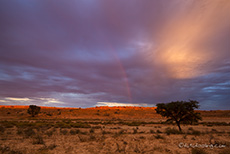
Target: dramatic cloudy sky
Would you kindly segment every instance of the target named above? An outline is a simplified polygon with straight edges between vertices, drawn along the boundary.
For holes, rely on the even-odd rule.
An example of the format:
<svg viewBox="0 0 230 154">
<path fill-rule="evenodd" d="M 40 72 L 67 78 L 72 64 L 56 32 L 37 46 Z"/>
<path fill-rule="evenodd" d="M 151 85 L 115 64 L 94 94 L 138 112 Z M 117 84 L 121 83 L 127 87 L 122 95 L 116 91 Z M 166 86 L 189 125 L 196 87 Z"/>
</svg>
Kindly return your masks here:
<svg viewBox="0 0 230 154">
<path fill-rule="evenodd" d="M 202 109 L 230 109 L 230 0 L 224 0 L 93 0 L 10 0 L 0 0 L 0 105 L 26 105 L 31 104 L 51 106 L 84 107 L 89 107 L 97 105 L 128 105 L 153 106 L 157 103 L 193 99 L 199 101 Z"/>
</svg>

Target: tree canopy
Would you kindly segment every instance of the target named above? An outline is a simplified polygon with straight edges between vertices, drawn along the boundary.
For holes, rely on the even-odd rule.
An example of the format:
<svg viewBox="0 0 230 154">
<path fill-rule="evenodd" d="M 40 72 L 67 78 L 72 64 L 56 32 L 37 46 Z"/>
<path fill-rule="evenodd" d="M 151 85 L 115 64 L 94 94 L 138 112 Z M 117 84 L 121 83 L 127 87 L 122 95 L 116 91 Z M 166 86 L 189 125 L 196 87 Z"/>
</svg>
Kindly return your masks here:
<svg viewBox="0 0 230 154">
<path fill-rule="evenodd" d="M 29 114 L 33 117 L 39 113 L 40 111 L 40 107 L 35 105 L 30 105 L 27 111 L 28 113 Z"/>
<path fill-rule="evenodd" d="M 175 121 L 180 131 L 182 131 L 181 127 L 180 126 L 181 123 L 188 123 L 193 124 L 194 122 L 198 122 L 198 120 L 202 120 L 200 113 L 198 113 L 194 112 L 194 109 L 198 109 L 199 107 L 199 102 L 198 102 L 194 100 L 191 100 L 187 101 L 177 101 L 169 103 L 160 103 L 156 105 L 157 107 L 156 112 L 164 117 L 168 117 L 167 121 Z"/>
</svg>

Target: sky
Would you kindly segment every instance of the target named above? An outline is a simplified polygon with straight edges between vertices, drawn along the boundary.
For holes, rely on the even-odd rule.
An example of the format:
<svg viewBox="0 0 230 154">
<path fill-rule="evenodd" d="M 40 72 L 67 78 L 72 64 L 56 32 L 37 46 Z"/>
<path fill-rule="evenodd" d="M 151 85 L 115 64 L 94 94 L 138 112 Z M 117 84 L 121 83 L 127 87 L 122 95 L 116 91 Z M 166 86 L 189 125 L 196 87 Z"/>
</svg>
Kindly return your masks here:
<svg viewBox="0 0 230 154">
<path fill-rule="evenodd" d="M 200 104 L 200 109 L 209 110 L 230 109 L 230 0 L 224 0 L 114 0 L 71 0 L 67 1 L 59 0 L 0 0 L 0 105 L 28 105 L 32 104 L 44 106 L 75 107 L 112 106 L 154 106 L 158 103 L 167 103 L 173 101 L 197 100 Z"/>
</svg>

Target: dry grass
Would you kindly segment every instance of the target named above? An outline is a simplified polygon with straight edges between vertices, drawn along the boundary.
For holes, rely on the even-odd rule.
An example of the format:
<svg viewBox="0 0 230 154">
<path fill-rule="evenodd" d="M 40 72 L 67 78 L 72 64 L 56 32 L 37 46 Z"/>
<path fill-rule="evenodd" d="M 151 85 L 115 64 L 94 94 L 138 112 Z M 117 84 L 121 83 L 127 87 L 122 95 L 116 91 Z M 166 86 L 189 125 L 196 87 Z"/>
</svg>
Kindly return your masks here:
<svg viewBox="0 0 230 154">
<path fill-rule="evenodd" d="M 71 153 L 92 154 L 97 153 L 106 154 L 121 153 L 125 154 L 140 153 L 151 154 L 156 153 L 181 154 L 196 153 L 225 154 L 229 153 L 230 143 L 230 126 L 229 124 L 230 118 L 217 113 L 223 121 L 214 121 L 205 122 L 195 125 L 182 125 L 182 132 L 178 131 L 177 125 L 164 123 L 162 119 L 149 119 L 156 113 L 150 114 L 150 109 L 138 108 L 116 108 L 112 109 L 104 108 L 97 108 L 88 110 L 82 109 L 58 109 L 54 108 L 50 109 L 44 108 L 40 116 L 33 118 L 30 117 L 26 114 L 22 114 L 27 109 L 23 108 L 0 108 L 0 116 L 9 116 L 0 121 L 0 153 L 13 154 L 28 154 L 32 153 L 43 154 L 56 154 Z M 190 144 L 202 144 L 225 145 L 227 147 L 217 148 L 181 148 L 177 145 L 181 143 Z M 205 112 L 206 118 L 208 118 L 209 113 Z M 47 116 L 47 113 L 51 114 L 53 116 Z M 72 117 L 68 118 L 69 113 Z M 95 114 L 99 112 L 99 116 Z M 93 114 L 94 118 L 90 118 Z M 215 120 L 216 116 L 212 116 Z"/>
</svg>

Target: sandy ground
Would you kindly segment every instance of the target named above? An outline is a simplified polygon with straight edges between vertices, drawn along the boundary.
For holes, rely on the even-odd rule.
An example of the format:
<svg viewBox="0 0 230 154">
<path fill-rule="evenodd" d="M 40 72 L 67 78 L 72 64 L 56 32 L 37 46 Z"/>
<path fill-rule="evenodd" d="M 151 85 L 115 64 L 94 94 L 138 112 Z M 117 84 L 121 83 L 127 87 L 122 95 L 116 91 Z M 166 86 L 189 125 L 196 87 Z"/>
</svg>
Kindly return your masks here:
<svg viewBox="0 0 230 154">
<path fill-rule="evenodd" d="M 166 124 L 162 123 L 165 119 L 156 114 L 152 108 L 114 108 L 74 109 L 57 109 L 43 108 L 38 116 L 34 118 L 30 117 L 26 112 L 26 108 L 5 108 L 0 108 L 0 153 L 13 154 L 29 154 L 33 153 L 42 154 L 110 154 L 118 153 L 129 154 L 135 153 L 158 154 L 164 153 L 173 154 L 203 153 L 218 154 L 223 154 L 230 153 L 230 122 L 229 111 L 200 111 L 203 116 L 203 121 L 196 125 L 182 125 L 182 133 L 178 132 L 177 126 L 172 124 Z M 203 145 L 207 147 L 202 148 Z M 198 146 L 198 148 L 193 147 Z"/>
</svg>

